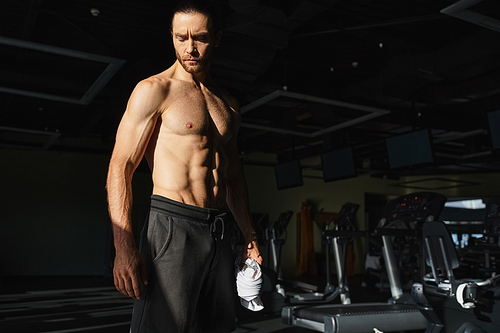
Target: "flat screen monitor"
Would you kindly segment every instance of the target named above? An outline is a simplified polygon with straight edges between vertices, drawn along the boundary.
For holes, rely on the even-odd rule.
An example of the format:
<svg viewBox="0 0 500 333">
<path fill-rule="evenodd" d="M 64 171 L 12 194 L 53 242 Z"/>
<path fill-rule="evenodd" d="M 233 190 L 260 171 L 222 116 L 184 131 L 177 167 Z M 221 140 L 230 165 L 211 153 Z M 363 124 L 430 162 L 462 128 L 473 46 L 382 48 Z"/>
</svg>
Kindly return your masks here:
<svg viewBox="0 0 500 333">
<path fill-rule="evenodd" d="M 500 110 L 496 110 L 498 111 L 489 112 L 487 115 L 488 117 L 488 121 L 490 137 L 492 145 L 492 148 L 495 150 L 500 149 Z"/>
<path fill-rule="evenodd" d="M 352 149 L 350 146 L 346 148 L 340 149 L 328 152 L 321 154 L 322 167 L 323 171 L 323 177 L 325 182 L 333 181 L 357 176 L 357 172 L 354 161 Z"/>
<path fill-rule="evenodd" d="M 392 137 L 386 139 L 386 145 L 390 168 L 394 169 L 418 165 L 433 163 L 433 153 L 430 135 L 428 130 L 424 129 Z"/>
<path fill-rule="evenodd" d="M 275 175 L 277 187 L 279 190 L 284 189 L 295 187 L 303 185 L 302 171 L 299 160 L 292 160 L 284 163 L 280 163 L 275 165 Z"/>
</svg>

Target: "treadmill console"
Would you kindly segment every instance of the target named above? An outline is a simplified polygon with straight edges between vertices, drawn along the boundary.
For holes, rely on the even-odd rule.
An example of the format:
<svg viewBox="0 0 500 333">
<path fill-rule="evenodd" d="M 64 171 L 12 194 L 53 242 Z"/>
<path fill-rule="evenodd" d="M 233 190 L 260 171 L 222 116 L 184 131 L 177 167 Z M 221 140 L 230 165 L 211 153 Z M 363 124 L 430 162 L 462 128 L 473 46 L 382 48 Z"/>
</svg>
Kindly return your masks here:
<svg viewBox="0 0 500 333">
<path fill-rule="evenodd" d="M 359 205 L 354 203 L 347 203 L 342 206 L 342 207 L 337 219 L 335 222 L 337 226 L 341 229 L 349 229 L 349 227 L 353 227 L 353 222 L 354 220 L 359 207 Z"/>
<path fill-rule="evenodd" d="M 280 237 L 285 231 L 293 215 L 293 211 L 289 210 L 283 212 L 279 215 L 278 220 L 273 223 L 272 228 L 273 228 L 275 233 L 275 237 Z"/>
<path fill-rule="evenodd" d="M 484 222 L 484 229 L 485 227 L 484 234 L 487 236 L 496 237 L 500 237 L 500 198 L 493 198 L 488 201 L 486 209 L 486 214 Z"/>
<path fill-rule="evenodd" d="M 432 192 L 416 192 L 396 198 L 390 202 L 386 207 L 382 218 L 385 218 L 387 222 L 398 220 L 402 220 L 408 222 L 423 222 L 427 220 L 434 220 L 438 219 L 441 212 L 447 199 L 446 196 Z"/>
</svg>

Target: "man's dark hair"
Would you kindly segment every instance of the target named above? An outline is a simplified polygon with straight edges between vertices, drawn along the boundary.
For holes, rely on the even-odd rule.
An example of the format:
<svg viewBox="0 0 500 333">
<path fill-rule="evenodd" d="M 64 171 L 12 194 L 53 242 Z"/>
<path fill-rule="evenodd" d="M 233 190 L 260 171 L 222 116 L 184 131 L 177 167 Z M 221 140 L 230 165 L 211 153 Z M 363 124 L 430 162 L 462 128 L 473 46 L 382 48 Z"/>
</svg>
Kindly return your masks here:
<svg viewBox="0 0 500 333">
<path fill-rule="evenodd" d="M 210 32 L 216 34 L 222 29 L 221 24 L 221 20 L 219 15 L 210 1 L 206 0 L 183 0 L 174 8 L 171 20 L 171 31 L 172 29 L 172 25 L 173 17 L 178 13 L 190 14 L 191 13 L 200 13 L 208 17 L 208 28 Z"/>
</svg>

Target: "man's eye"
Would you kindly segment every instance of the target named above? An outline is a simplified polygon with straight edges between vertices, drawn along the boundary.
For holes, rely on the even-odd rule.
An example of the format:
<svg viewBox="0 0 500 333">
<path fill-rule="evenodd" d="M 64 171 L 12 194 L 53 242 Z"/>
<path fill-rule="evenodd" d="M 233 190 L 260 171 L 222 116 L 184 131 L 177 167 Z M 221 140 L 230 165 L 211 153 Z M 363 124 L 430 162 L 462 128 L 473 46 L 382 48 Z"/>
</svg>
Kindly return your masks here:
<svg viewBox="0 0 500 333">
<path fill-rule="evenodd" d="M 209 37 L 205 36 L 200 36 L 202 37 L 197 37 L 196 40 L 203 43 L 207 43 L 209 41 Z"/>
</svg>

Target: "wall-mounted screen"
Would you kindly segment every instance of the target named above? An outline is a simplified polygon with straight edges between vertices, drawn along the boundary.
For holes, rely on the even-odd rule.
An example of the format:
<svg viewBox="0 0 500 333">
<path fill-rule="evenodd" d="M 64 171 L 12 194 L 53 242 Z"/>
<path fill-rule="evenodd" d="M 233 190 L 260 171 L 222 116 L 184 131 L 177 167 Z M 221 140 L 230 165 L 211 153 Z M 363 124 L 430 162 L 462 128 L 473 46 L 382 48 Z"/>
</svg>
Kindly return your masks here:
<svg viewBox="0 0 500 333">
<path fill-rule="evenodd" d="M 355 166 L 353 155 L 352 147 L 348 147 L 346 148 L 340 149 L 328 152 L 321 154 L 322 165 L 324 181 L 326 182 L 338 180 L 357 176 L 357 172 Z"/>
<path fill-rule="evenodd" d="M 432 145 L 429 131 L 425 129 L 399 135 L 386 139 L 386 145 L 390 168 L 393 169 L 417 165 L 432 163 L 434 162 Z"/>
<path fill-rule="evenodd" d="M 279 190 L 303 185 L 302 171 L 299 160 L 291 160 L 291 161 L 283 163 L 276 164 L 274 168 L 275 168 L 275 175 L 277 187 Z"/>
<path fill-rule="evenodd" d="M 494 150 L 500 149 L 500 110 L 495 111 L 487 113 L 488 119 L 489 130 L 492 146 Z"/>
</svg>

